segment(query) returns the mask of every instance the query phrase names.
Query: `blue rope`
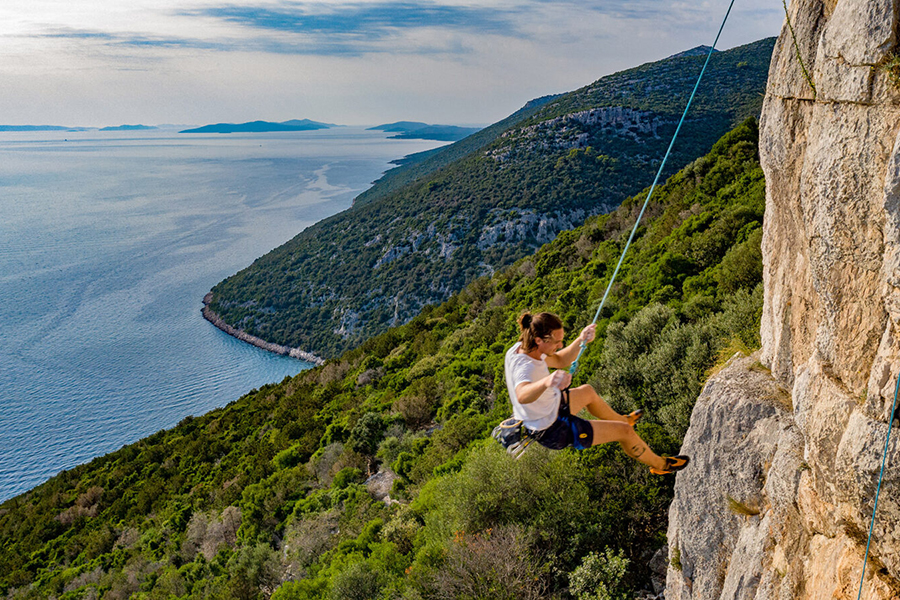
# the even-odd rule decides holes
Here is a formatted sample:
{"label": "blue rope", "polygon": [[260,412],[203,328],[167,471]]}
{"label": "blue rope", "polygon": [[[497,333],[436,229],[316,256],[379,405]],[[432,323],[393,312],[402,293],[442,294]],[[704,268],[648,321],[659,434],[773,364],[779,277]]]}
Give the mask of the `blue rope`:
{"label": "blue rope", "polygon": [[[595,324],[605,303],[631,243],[657,184],[691,105],[711,57],[714,51],[732,9],[735,0],[731,0],[730,4],[703,66],[668,148],[643,205],[620,258],[591,324]],[[574,375],[577,369],[579,360],[588,345],[582,341],[577,357],[569,369],[570,373]]]}
{"label": "blue rope", "polygon": [[868,537],[858,597],[858,600],[861,598],[865,575],[865,571],[873,532],[878,501],[884,473],[886,460],[889,447],[890,434],[895,414],[897,404],[898,394],[900,394],[900,373],[898,373],[897,383],[894,400],[888,422],[888,429],[883,456],[881,470],[877,488]]}

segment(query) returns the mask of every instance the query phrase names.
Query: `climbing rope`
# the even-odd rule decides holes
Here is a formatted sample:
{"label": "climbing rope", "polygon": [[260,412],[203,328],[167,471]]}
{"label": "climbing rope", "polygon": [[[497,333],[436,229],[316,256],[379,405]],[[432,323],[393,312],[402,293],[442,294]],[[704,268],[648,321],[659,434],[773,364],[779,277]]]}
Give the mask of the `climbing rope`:
{"label": "climbing rope", "polygon": [[[734,0],[730,4],[714,41],[710,49],[677,127],[643,205],[620,258],[611,278],[594,317],[592,324],[596,323],[604,306],[613,284],[632,241],[651,197],[656,187],[687,114],[718,41],[734,4]],[[588,344],[582,341],[577,357],[570,367],[569,372],[574,375],[577,369],[579,360]]]}
{"label": "climbing rope", "polygon": [[898,394],[900,394],[900,373],[898,373],[897,385],[895,391],[895,396],[888,422],[888,430],[883,454],[882,463],[873,509],[862,571],[858,600],[861,599],[869,550],[875,523],[875,518],[881,486],[883,478],[888,450],[891,430],[896,413]]}

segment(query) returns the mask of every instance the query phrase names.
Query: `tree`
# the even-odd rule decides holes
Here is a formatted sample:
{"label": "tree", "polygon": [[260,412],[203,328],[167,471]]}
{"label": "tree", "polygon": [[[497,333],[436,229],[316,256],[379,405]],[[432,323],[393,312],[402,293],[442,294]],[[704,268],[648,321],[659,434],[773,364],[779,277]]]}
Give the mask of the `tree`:
{"label": "tree", "polygon": [[385,429],[385,423],[382,417],[378,413],[372,412],[366,412],[358,421],[351,431],[348,443],[350,449],[367,457],[367,475],[371,475],[375,465],[375,456],[379,445],[383,438]]}

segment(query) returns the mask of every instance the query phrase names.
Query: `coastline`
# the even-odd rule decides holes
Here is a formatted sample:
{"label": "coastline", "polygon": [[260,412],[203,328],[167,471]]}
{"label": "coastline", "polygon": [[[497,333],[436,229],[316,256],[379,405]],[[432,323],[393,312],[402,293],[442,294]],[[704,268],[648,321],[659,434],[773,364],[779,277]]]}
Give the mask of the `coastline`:
{"label": "coastline", "polygon": [[214,312],[209,308],[212,298],[212,292],[208,292],[203,299],[202,316],[216,327],[229,335],[254,346],[267,351],[305,361],[319,367],[326,363],[323,359],[312,353],[299,349],[272,343],[235,328],[225,322]]}

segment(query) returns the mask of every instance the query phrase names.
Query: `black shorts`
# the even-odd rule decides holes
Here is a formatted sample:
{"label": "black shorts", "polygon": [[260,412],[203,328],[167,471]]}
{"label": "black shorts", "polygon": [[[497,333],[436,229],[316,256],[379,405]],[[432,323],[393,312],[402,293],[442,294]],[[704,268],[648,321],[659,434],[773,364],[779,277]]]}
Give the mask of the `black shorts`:
{"label": "black shorts", "polygon": [[577,416],[571,415],[569,404],[569,389],[563,391],[558,413],[557,420],[547,428],[542,430],[529,432],[536,441],[547,448],[557,450],[572,446],[578,450],[583,450],[592,446],[593,436],[593,428],[590,422]]}

